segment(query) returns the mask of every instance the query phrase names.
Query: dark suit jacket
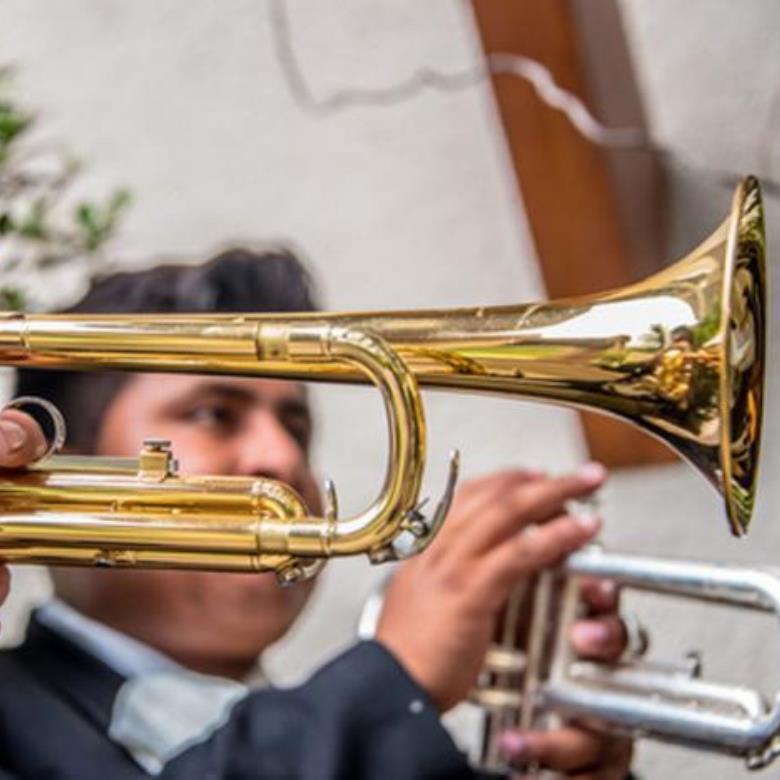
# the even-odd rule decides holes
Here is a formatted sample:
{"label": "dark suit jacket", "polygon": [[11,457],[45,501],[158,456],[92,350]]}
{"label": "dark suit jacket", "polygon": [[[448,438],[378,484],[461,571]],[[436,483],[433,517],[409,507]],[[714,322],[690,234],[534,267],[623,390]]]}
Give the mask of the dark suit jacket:
{"label": "dark suit jacket", "polygon": [[[256,691],[236,704],[227,723],[204,742],[193,746],[169,762],[159,777],[169,780],[205,778],[231,780],[257,779],[344,780],[410,780],[474,778],[473,774],[440,724],[436,712],[425,695],[388,652],[376,643],[366,642],[355,646],[318,672],[309,682],[297,689]],[[124,678],[80,648],[32,618],[27,640],[20,648],[0,653],[0,778],[70,778],[81,780],[135,780],[148,776],[129,754],[107,737],[113,703]]]}

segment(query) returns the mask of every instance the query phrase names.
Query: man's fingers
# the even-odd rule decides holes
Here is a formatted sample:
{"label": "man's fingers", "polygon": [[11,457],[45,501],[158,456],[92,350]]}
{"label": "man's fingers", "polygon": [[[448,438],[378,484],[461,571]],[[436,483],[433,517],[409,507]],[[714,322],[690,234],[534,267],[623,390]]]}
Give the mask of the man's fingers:
{"label": "man's fingers", "polygon": [[613,580],[593,578],[584,578],[580,584],[581,597],[588,609],[589,617],[576,622],[572,628],[570,638],[574,650],[580,657],[611,661],[616,660],[625,650],[627,643],[627,633],[625,627],[616,612],[619,598],[618,590]]}
{"label": "man's fingers", "polygon": [[516,769],[523,770],[530,766],[539,766],[580,778],[608,780],[623,780],[628,773],[632,751],[632,742],[627,738],[599,735],[580,728],[564,727],[549,731],[507,731],[501,736],[500,747],[507,761]]}
{"label": "man's fingers", "polygon": [[586,606],[590,615],[595,615],[613,612],[617,611],[619,599],[619,591],[614,580],[591,577],[583,577],[580,581],[580,591],[582,600]]}
{"label": "man's fingers", "polygon": [[480,477],[470,479],[462,483],[458,490],[458,496],[467,501],[475,494],[504,489],[512,484],[525,482],[543,477],[544,473],[542,470],[528,467],[519,467],[502,470]]}
{"label": "man's fingers", "polygon": [[14,409],[7,409],[0,413],[0,467],[19,467],[35,460],[45,453],[47,446],[43,432],[33,418],[21,411]]}
{"label": "man's fingers", "polygon": [[10,573],[7,567],[0,565],[0,605],[3,603],[8,594],[10,587]]}
{"label": "man's fingers", "polygon": [[507,470],[465,482],[458,490],[445,528],[460,524],[480,522],[486,508],[515,488],[533,481],[544,478],[544,471],[528,468],[520,468]]}
{"label": "man's fingers", "polygon": [[[32,418],[20,411],[9,409],[0,413],[0,467],[13,467],[22,466],[42,455],[45,451],[47,446],[45,438],[40,428]],[[10,586],[10,573],[6,566],[0,565],[0,604],[3,603],[8,594]]]}
{"label": "man's fingers", "polygon": [[569,727],[546,731],[509,731],[504,733],[500,740],[500,748],[508,762],[517,769],[522,769],[528,765],[539,764],[548,769],[566,772],[584,771],[588,768],[598,764],[604,750],[604,743],[606,738],[581,729]]}
{"label": "man's fingers", "polygon": [[578,656],[584,658],[611,661],[617,660],[624,651],[627,643],[627,636],[623,624],[618,615],[613,614],[577,621],[572,628],[570,637],[574,649]]}
{"label": "man's fingers", "polygon": [[483,511],[483,515],[469,540],[475,552],[481,553],[495,546],[525,527],[547,521],[561,514],[567,501],[589,495],[603,484],[607,472],[600,463],[588,463],[575,472],[555,478],[537,480],[517,487],[495,501]]}
{"label": "man's fingers", "polygon": [[474,546],[474,539],[479,536],[485,523],[490,523],[489,515],[492,507],[509,493],[519,487],[544,478],[544,472],[527,468],[518,468],[504,471],[466,482],[457,492],[446,522],[433,542],[431,554],[436,556],[446,547],[449,554],[469,556]]}
{"label": "man's fingers", "polygon": [[480,571],[484,573],[485,596],[503,599],[506,595],[506,590],[529,575],[553,565],[594,538],[600,527],[600,519],[593,517],[576,518],[565,514],[541,526],[531,526],[521,531],[484,557],[480,564]]}

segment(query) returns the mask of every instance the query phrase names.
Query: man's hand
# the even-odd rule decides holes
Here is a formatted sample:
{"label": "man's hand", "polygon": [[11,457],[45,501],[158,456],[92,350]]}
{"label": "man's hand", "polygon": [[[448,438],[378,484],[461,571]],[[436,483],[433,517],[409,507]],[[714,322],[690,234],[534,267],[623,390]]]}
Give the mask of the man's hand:
{"label": "man's hand", "polygon": [[[41,456],[46,450],[47,445],[42,431],[32,418],[22,412],[12,409],[0,412],[0,468],[10,468],[23,466]],[[0,565],[0,606],[4,601],[8,594],[10,583],[10,576],[7,567]]]}
{"label": "man's hand", "polygon": [[[376,637],[390,649],[443,712],[466,697],[476,681],[499,614],[512,588],[538,571],[554,564],[595,537],[601,522],[589,515],[580,518],[565,511],[568,501],[586,498],[603,484],[607,473],[600,464],[590,463],[575,473],[553,478],[528,470],[504,472],[465,484],[459,492],[444,527],[426,553],[401,565],[389,586]],[[533,762],[564,771],[584,780],[622,780],[627,773],[631,754],[631,743],[569,726],[545,732],[506,732],[501,745],[509,761],[519,767]],[[625,631],[616,613],[618,596],[612,584],[593,580],[583,585],[583,599],[588,608],[588,616],[574,625],[571,638],[575,651],[583,657],[607,660],[620,656],[625,646]]]}
{"label": "man's hand", "polygon": [[496,619],[512,588],[529,576],[557,562],[592,539],[600,528],[599,520],[590,516],[579,517],[568,514],[565,507],[570,500],[585,498],[602,485],[607,474],[600,464],[592,463],[571,474],[549,479],[537,472],[514,470],[466,483],[455,500],[449,516],[437,538],[424,554],[403,564],[392,579],[377,629],[377,639],[390,649],[443,712],[465,698],[475,682],[494,631]]}
{"label": "man's hand", "polygon": [[578,780],[625,780],[629,775],[633,745],[629,739],[598,734],[579,727],[566,726],[548,731],[507,732],[502,739],[501,747],[508,761],[519,773],[518,777],[523,778],[522,770],[528,766],[540,766]]}
{"label": "man's hand", "polygon": [[[507,731],[502,736],[500,746],[508,762],[519,770],[528,765],[540,765],[582,780],[623,780],[628,776],[633,746],[629,739],[594,733],[582,728],[566,727],[542,731]],[[579,657],[614,662],[625,651],[626,633],[617,613],[618,593],[613,581],[590,579],[582,583],[581,594],[588,615],[573,626],[570,637],[573,646]]]}

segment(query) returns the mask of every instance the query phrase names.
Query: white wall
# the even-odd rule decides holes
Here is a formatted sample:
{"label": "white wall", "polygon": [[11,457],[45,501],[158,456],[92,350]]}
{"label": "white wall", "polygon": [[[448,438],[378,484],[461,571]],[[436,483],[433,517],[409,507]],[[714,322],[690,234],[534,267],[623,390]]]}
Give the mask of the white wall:
{"label": "white wall", "polygon": [[[542,294],[488,91],[483,84],[447,94],[427,90],[395,106],[353,109],[325,118],[311,115],[293,100],[275,55],[265,0],[135,0],[6,0],[0,6],[0,60],[18,63],[20,92],[40,113],[45,136],[64,141],[91,164],[79,187],[86,194],[101,194],[120,184],[130,186],[137,198],[117,246],[117,256],[128,266],[152,263],[163,255],[199,259],[230,240],[292,242],[311,260],[328,308],[410,307],[500,303],[537,298]],[[758,148],[780,72],[776,38],[780,9],[772,0],[686,2],[624,0],[623,4],[656,136],[701,166],[762,172]],[[478,62],[478,46],[466,7],[455,0],[342,0],[338,3],[287,0],[296,48],[313,92],[322,97],[345,85],[368,87],[399,83],[421,66],[456,72]],[[770,407],[761,507],[753,536],[739,545],[727,536],[719,502],[687,467],[673,466],[616,475],[605,495],[609,542],[622,549],[772,563],[780,531],[772,519],[777,419]],[[512,463],[532,462],[560,471],[584,457],[577,421],[569,412],[504,400],[429,394],[431,493],[440,489],[447,451],[456,444],[463,449],[466,476]],[[383,434],[378,402],[367,389],[320,389],[315,396],[321,422],[316,458],[320,472],[336,478],[347,511],[369,499],[383,467]],[[271,664],[278,677],[290,680],[348,641],[362,598],[381,574],[360,560],[332,564],[308,618],[274,654]],[[652,604],[644,607],[668,656],[695,644],[722,655],[710,668],[733,677],[748,670],[757,679],[774,680],[780,668],[774,653],[756,641],[763,633],[720,618]],[[697,174],[674,174],[677,246],[687,248],[710,230],[727,208],[728,193]],[[647,777],[740,777],[739,765],[669,748],[642,746],[639,762]],[[9,615],[37,589],[29,570],[18,571]],[[14,619],[5,619],[5,638],[14,636]],[[770,239],[777,235],[770,210]]]}

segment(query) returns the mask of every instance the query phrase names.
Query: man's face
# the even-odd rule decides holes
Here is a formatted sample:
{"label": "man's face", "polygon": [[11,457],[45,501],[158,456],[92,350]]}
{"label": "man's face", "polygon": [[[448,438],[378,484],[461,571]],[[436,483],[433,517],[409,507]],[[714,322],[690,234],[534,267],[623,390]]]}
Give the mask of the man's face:
{"label": "man's face", "polygon": [[[119,391],[107,409],[97,440],[96,455],[136,456],[145,437],[170,439],[182,473],[259,476],[280,480],[294,487],[303,497],[312,513],[320,513],[320,497],[307,460],[312,425],[303,387],[289,381],[181,375],[134,375]],[[227,663],[257,655],[287,630],[306,602],[312,584],[280,589],[273,575],[149,571],[57,571],[57,589],[89,613],[184,660],[207,658],[223,657]]]}
{"label": "man's face", "polygon": [[137,455],[144,437],[170,439],[183,474],[214,474],[270,477],[292,485],[309,502],[317,503],[318,495],[308,462],[308,451],[311,435],[311,420],[303,386],[296,383],[278,380],[146,374],[134,377],[121,388],[107,410],[96,443],[97,455]]}

